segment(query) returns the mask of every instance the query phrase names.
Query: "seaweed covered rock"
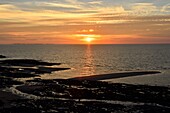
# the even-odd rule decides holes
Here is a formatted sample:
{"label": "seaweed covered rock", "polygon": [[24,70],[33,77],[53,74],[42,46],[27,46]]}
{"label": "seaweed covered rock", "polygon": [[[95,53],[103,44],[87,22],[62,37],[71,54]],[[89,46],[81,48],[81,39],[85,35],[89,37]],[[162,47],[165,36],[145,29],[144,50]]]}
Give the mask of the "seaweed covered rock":
{"label": "seaweed covered rock", "polygon": [[117,83],[113,84],[105,82],[95,81],[81,80],[83,81],[73,80],[68,80],[70,79],[64,80],[65,79],[45,80],[38,79],[34,80],[28,80],[26,85],[23,85],[16,88],[22,92],[31,94],[43,97],[63,98],[72,99],[79,99],[77,100],[86,99],[107,100],[136,102],[147,103],[156,103],[162,105],[170,106],[169,102],[170,98],[170,88],[166,87],[157,86],[137,85],[123,84]]}
{"label": "seaweed covered rock", "polygon": [[80,101],[68,100],[50,99],[39,99],[35,100],[23,99],[24,100],[19,100],[11,102],[13,107],[0,109],[1,111],[1,113],[31,113],[29,112],[36,113],[57,113],[55,112],[64,113],[168,113],[170,112],[170,108],[161,106],[153,105],[132,105],[134,106],[127,105],[123,105],[111,103],[104,102],[90,101]]}
{"label": "seaweed covered rock", "polygon": [[16,81],[10,78],[2,77],[0,75],[0,88],[11,87],[13,85],[18,85],[22,84],[22,82]]}

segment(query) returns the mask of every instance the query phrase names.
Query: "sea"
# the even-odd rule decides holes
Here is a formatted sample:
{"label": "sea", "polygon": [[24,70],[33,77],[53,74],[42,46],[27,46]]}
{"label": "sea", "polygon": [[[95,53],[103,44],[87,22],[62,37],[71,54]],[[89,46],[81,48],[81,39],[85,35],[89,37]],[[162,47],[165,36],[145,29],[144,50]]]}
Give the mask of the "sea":
{"label": "sea", "polygon": [[89,45],[91,44],[83,45],[60,45],[38,44],[13,44],[11,45],[0,45],[0,54],[7,56],[10,59],[33,59],[45,61],[49,62],[62,63],[59,67],[67,67],[72,68],[69,70],[61,71],[50,74],[41,75],[41,78],[46,79],[53,79],[62,78],[64,79],[76,77],[96,75],[102,74],[117,73],[129,72],[140,71],[159,71],[162,73],[158,74],[148,75],[144,75],[129,77],[104,80],[106,81],[116,83],[142,84],[153,85],[170,86],[170,45],[166,44],[145,45],[139,44],[141,45]]}

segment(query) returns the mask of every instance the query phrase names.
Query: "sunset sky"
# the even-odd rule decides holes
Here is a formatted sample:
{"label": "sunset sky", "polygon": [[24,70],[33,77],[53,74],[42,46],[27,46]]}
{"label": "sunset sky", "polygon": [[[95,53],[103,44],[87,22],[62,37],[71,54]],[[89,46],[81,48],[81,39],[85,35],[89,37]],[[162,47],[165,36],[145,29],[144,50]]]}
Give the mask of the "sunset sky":
{"label": "sunset sky", "polygon": [[0,0],[0,44],[38,44],[83,44],[87,43],[100,44],[137,44],[160,43],[170,43],[170,0]]}

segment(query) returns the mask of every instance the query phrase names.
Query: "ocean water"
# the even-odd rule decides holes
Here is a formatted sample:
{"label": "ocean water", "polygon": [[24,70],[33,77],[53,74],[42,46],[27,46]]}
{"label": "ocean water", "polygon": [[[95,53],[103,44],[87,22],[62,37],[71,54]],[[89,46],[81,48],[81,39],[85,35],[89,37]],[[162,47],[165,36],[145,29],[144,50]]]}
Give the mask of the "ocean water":
{"label": "ocean water", "polygon": [[49,79],[58,78],[70,78],[80,76],[86,76],[99,74],[114,73],[118,72],[137,71],[157,70],[162,72],[161,74],[132,77],[113,79],[107,81],[116,82],[130,83],[139,84],[164,85],[170,85],[170,45],[0,45],[0,54],[8,56],[10,58],[28,58],[47,61],[50,62],[58,62],[63,64],[59,67],[70,67],[70,70],[64,71],[56,72],[50,75],[43,75],[40,77]]}

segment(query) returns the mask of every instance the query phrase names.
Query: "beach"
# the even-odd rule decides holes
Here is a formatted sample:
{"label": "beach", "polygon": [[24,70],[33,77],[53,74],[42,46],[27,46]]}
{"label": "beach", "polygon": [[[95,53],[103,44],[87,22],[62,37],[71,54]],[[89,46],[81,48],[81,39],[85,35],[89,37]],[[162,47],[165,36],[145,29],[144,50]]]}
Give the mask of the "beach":
{"label": "beach", "polygon": [[[162,72],[156,71],[140,71],[132,72],[116,73],[96,75],[91,76],[79,77],[75,77],[67,79],[40,79],[40,75],[48,73],[48,74],[59,71],[69,70],[71,68],[64,68],[56,67],[62,63],[52,63],[31,59],[6,59],[2,58],[0,62],[0,82],[0,109],[2,113],[10,112],[11,113],[20,113],[30,111],[37,113],[50,112],[89,112],[93,113],[94,112],[142,112],[169,113],[170,109],[169,99],[170,97],[170,87],[159,86],[139,85],[120,83],[116,83],[102,82],[101,80],[113,79],[125,77],[142,76],[146,76],[150,74],[157,74]],[[24,80],[20,80],[20,78],[24,78]]]}
{"label": "beach", "polygon": [[0,0],[0,91],[0,113],[170,113],[170,0],[79,0]]}

